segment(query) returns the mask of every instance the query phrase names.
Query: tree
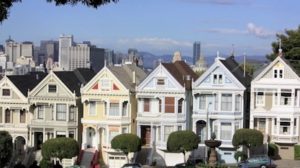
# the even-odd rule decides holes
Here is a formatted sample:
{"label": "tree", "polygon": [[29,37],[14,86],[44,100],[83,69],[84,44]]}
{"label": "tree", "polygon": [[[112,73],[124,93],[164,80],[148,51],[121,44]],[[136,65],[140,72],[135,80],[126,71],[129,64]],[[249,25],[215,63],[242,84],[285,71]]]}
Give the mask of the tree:
{"label": "tree", "polygon": [[[285,30],[285,32],[281,34],[276,34],[276,36],[281,42],[281,46],[284,57],[285,58],[289,60],[300,60],[300,26],[295,30]],[[279,52],[279,47],[280,43],[277,41],[271,43],[273,52],[270,54],[266,56],[269,60],[273,60],[278,56]]]}
{"label": "tree", "polygon": [[49,161],[52,157],[58,158],[61,160],[64,158],[71,158],[79,154],[79,145],[77,141],[71,138],[61,137],[60,138],[56,138],[47,140],[43,145],[42,148],[42,155],[44,159]]}
{"label": "tree", "polygon": [[141,140],[137,135],[128,133],[129,134],[121,134],[114,137],[111,142],[111,146],[113,149],[120,150],[126,155],[127,161],[129,164],[128,153],[133,152],[137,152],[141,150]]}
{"label": "tree", "polygon": [[249,151],[252,147],[261,146],[263,143],[263,135],[260,131],[253,129],[237,129],[233,137],[232,142],[233,146],[238,147],[242,146],[247,147],[248,151],[248,158],[249,156]]}
{"label": "tree", "polygon": [[[88,7],[91,7],[96,8],[102,5],[112,2],[116,2],[119,0],[46,0],[46,1],[51,3],[54,2],[57,6],[61,5],[65,5],[69,4],[71,5],[75,5],[79,3],[80,3]],[[13,5],[13,4],[17,2],[21,2],[23,0],[1,0],[0,3],[0,22],[8,18],[9,14],[9,10]]]}
{"label": "tree", "polygon": [[194,132],[190,131],[175,131],[177,132],[172,132],[169,136],[167,142],[167,150],[171,152],[182,152],[184,156],[184,162],[185,160],[185,154],[187,151],[191,151],[197,148],[200,141],[199,138]]}
{"label": "tree", "polygon": [[4,167],[9,161],[12,155],[13,147],[12,138],[10,134],[6,131],[0,131],[0,167]]}

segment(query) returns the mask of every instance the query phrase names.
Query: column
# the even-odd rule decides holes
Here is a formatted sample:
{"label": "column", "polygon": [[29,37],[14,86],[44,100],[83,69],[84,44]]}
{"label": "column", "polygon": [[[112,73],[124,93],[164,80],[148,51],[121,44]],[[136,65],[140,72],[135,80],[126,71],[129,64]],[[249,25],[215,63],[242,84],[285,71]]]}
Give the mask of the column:
{"label": "column", "polygon": [[232,112],[235,112],[235,105],[236,101],[235,103],[236,96],[236,93],[232,93]]}
{"label": "column", "polygon": [[82,149],[86,149],[86,135],[87,137],[86,133],[86,129],[87,128],[83,127],[82,138]]}
{"label": "column", "polygon": [[66,104],[66,121],[69,122],[69,115],[70,105],[68,104]]}
{"label": "column", "polygon": [[[98,150],[99,144],[100,144],[99,141],[99,130],[97,129],[95,129],[96,134],[94,135],[96,136],[95,141],[96,141],[95,144],[96,149]],[[96,126],[96,128],[97,128],[97,127]]]}
{"label": "column", "polygon": [[295,89],[292,89],[291,98],[291,106],[294,107],[295,105]]}
{"label": "column", "polygon": [[277,117],[277,135],[281,134],[280,133],[280,119],[281,118]]}
{"label": "column", "polygon": [[174,108],[176,116],[178,113],[178,99],[179,98],[175,97],[174,98],[175,103],[174,101]]}
{"label": "column", "polygon": [[299,103],[300,99],[299,101],[300,94],[299,96],[300,92],[298,89],[297,91],[296,104],[297,107],[299,107]]}
{"label": "column", "polygon": [[122,105],[123,101],[119,101],[119,116],[122,116]]}
{"label": "column", "polygon": [[294,134],[294,117],[292,117],[290,123],[290,135],[293,136]]}
{"label": "column", "polygon": [[218,99],[218,111],[221,111],[221,103],[222,93],[218,94],[217,93]]}
{"label": "column", "polygon": [[[43,127],[43,144],[46,140],[46,136],[45,127]],[[44,116],[44,118],[45,118],[45,117]]]}
{"label": "column", "polygon": [[52,110],[51,108],[53,115],[54,121],[56,121],[56,104],[54,104],[51,106]]}
{"label": "column", "polygon": [[269,132],[269,118],[265,118],[266,124],[265,134],[267,134],[268,136]]}

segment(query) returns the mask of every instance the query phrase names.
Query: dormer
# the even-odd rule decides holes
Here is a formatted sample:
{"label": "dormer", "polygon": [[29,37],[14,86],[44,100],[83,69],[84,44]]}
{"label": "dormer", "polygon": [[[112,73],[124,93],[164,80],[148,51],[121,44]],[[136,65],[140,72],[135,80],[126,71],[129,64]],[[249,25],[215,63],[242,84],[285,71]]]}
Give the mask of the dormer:
{"label": "dormer", "polygon": [[284,78],[284,65],[280,62],[278,62],[273,68],[273,78],[276,79],[280,79]]}

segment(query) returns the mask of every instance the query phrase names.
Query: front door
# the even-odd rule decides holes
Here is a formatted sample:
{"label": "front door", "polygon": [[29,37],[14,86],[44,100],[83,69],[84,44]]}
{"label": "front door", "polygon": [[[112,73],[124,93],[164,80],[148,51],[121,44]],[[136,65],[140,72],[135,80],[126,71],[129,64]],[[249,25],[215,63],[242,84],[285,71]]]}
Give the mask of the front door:
{"label": "front door", "polygon": [[151,143],[151,127],[149,126],[141,126],[141,133],[142,145],[150,145]]}
{"label": "front door", "polygon": [[38,150],[40,150],[42,146],[43,142],[43,133],[41,132],[36,132],[34,133],[35,141],[35,148]]}

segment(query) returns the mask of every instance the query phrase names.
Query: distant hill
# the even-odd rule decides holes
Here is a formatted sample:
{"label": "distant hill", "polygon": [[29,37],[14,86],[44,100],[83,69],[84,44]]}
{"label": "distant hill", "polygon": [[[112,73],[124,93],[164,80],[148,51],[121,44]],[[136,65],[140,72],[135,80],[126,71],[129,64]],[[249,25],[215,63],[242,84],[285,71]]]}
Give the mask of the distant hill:
{"label": "distant hill", "polygon": [[[159,59],[163,62],[171,62],[173,57],[174,56],[170,54],[160,55],[155,55],[149,52],[139,52],[142,57],[143,55],[144,61],[144,67],[147,68],[153,68],[156,64]],[[260,65],[268,61],[265,56],[246,56],[246,62],[249,63],[253,64]],[[209,67],[214,61],[215,59],[215,56],[206,56],[205,59]],[[193,60],[192,57],[188,56],[182,56],[182,59],[186,61],[188,64],[192,64]],[[244,59],[244,56],[235,56],[236,61],[240,63],[243,63]]]}

